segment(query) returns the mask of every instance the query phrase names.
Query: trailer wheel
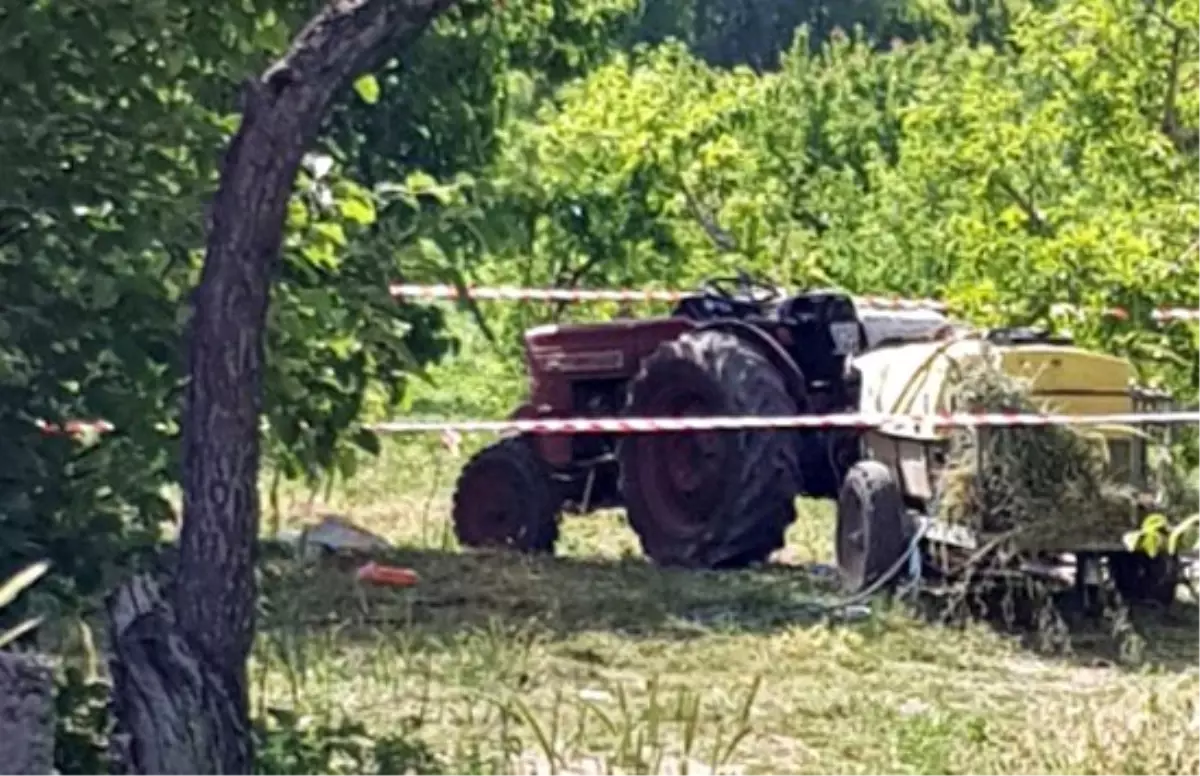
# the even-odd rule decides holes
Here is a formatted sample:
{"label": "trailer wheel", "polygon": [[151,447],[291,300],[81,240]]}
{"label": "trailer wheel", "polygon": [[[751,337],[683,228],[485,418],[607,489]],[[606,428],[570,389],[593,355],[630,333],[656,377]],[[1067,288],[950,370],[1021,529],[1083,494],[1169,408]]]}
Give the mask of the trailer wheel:
{"label": "trailer wheel", "polygon": [[459,477],[453,500],[452,517],[456,536],[463,546],[477,548],[505,548],[532,553],[551,552],[557,539],[560,499],[547,468],[525,438],[513,437],[500,440],[479,451],[466,465]]}
{"label": "trailer wheel", "polygon": [[912,532],[899,487],[890,469],[879,461],[865,460],[851,466],[841,487],[837,502],[836,547],[837,564],[844,586],[853,594],[864,592],[898,564],[903,557],[911,540]]}
{"label": "trailer wheel", "polygon": [[[718,431],[636,434],[623,437],[618,446],[620,487],[630,525],[638,535],[644,552],[658,565],[700,568],[734,568],[764,561],[784,544],[786,530],[795,518],[795,497],[800,491],[799,434],[785,429],[740,429]],[[659,346],[630,385],[626,414],[631,417],[692,416],[791,416],[798,412],[779,372],[753,345],[726,332],[705,331],[685,334]]]}
{"label": "trailer wheel", "polygon": [[1121,597],[1129,603],[1155,603],[1165,608],[1174,603],[1181,574],[1181,567],[1177,557],[1165,554],[1160,554],[1152,557],[1140,552],[1117,552],[1109,554],[1108,563],[1113,583]]}

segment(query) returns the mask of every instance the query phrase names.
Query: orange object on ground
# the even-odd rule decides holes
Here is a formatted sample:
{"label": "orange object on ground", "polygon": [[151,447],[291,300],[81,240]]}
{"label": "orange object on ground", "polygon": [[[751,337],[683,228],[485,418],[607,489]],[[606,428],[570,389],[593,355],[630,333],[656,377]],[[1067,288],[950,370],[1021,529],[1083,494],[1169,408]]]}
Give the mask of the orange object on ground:
{"label": "orange object on ground", "polygon": [[419,579],[415,571],[409,568],[381,565],[372,561],[359,568],[356,576],[359,581],[399,587],[408,587],[416,585]]}

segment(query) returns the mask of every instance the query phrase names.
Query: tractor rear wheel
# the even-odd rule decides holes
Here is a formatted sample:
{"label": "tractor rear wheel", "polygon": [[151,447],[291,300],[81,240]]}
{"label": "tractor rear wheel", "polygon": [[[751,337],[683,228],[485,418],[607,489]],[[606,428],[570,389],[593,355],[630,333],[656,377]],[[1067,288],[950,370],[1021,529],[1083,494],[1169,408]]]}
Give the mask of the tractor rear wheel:
{"label": "tractor rear wheel", "polygon": [[[629,522],[638,535],[644,552],[659,565],[699,568],[734,568],[762,562],[783,545],[785,532],[795,518],[795,499],[800,490],[797,431],[737,429],[733,430],[636,434],[623,437],[617,447],[621,490]],[[791,416],[798,410],[777,370],[754,346],[726,332],[707,331],[687,334],[658,346],[631,384],[625,413],[631,417],[737,416]]]}
{"label": "tractor rear wheel", "polygon": [[557,521],[561,501],[547,467],[525,438],[514,437],[501,440],[483,449],[470,459],[460,475],[454,495],[452,516],[456,536],[463,546],[478,548],[504,548],[533,553],[551,552],[559,533]]}

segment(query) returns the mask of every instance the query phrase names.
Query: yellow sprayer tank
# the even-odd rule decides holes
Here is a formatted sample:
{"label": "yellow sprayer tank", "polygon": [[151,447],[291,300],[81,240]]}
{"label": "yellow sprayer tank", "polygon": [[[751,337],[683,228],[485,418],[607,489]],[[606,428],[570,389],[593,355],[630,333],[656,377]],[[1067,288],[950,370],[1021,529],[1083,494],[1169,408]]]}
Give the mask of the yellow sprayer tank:
{"label": "yellow sprayer tank", "polygon": [[[988,358],[1005,373],[1029,381],[1032,399],[1048,412],[1084,415],[1132,412],[1134,402],[1129,388],[1134,371],[1127,360],[1069,345],[1037,342],[1013,344],[994,343],[977,334],[936,341],[913,342],[869,350],[854,359],[862,378],[861,412],[870,413],[928,416],[950,411],[956,372]],[[918,423],[903,422],[889,425],[867,435],[866,443],[873,453],[900,470],[910,495],[927,498],[932,491],[932,469],[937,467],[930,458],[929,444],[944,439],[951,432],[930,422]],[[1100,430],[1111,444],[1128,449],[1133,428],[1106,427]]]}

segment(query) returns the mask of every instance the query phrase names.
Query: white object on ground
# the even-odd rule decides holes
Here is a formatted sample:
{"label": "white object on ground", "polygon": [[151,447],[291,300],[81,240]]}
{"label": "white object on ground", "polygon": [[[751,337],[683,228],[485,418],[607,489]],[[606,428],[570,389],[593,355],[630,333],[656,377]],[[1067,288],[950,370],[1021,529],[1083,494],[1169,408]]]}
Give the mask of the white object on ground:
{"label": "white object on ground", "polygon": [[301,556],[305,558],[312,558],[328,552],[373,552],[392,550],[392,545],[381,537],[352,523],[349,519],[339,515],[325,514],[318,523],[304,527],[299,531],[290,531],[279,537],[285,541],[297,547]]}

